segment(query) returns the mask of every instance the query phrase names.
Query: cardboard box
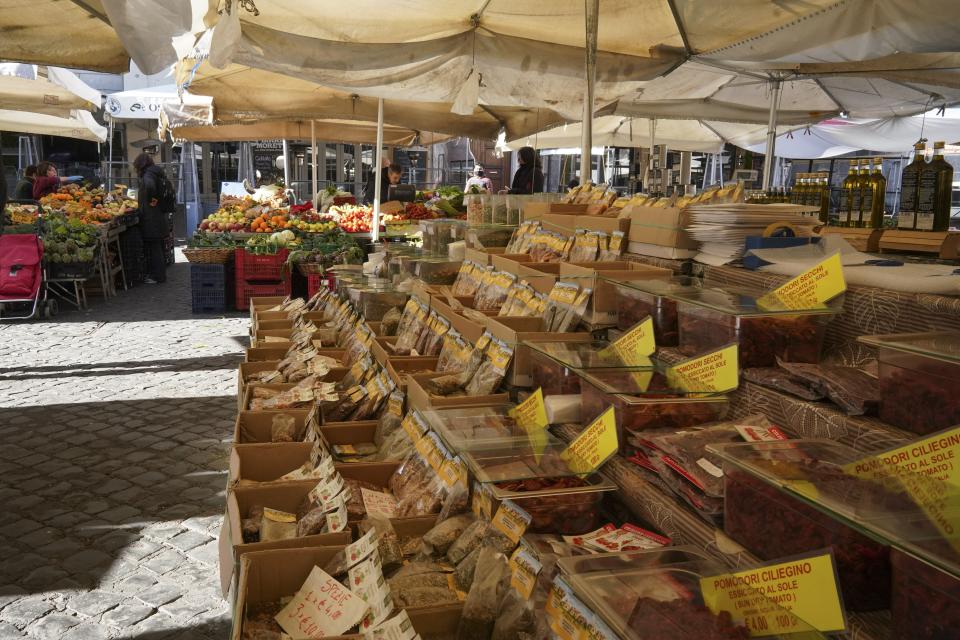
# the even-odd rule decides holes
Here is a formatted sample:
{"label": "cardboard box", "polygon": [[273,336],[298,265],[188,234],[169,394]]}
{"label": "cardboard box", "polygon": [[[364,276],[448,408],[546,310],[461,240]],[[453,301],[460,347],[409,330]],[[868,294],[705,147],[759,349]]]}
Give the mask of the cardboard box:
{"label": "cardboard box", "polygon": [[320,426],[320,432],[329,445],[337,445],[367,443],[372,443],[379,422],[376,420],[350,422],[328,423]]}
{"label": "cardboard box", "polygon": [[335,468],[344,478],[366,482],[381,487],[388,487],[390,479],[401,465],[401,462],[358,462],[356,463],[339,463],[335,464]]}
{"label": "cardboard box", "polygon": [[414,373],[435,372],[439,357],[401,356],[391,356],[387,362],[386,371],[388,375],[401,389],[406,389],[408,374]]}
{"label": "cardboard box", "polygon": [[247,349],[244,361],[249,362],[276,361],[282,360],[285,357],[290,345],[285,347],[281,346],[255,347],[251,347]]}
{"label": "cardboard box", "polygon": [[318,483],[314,480],[306,480],[245,487],[237,486],[227,491],[227,508],[219,539],[221,585],[224,596],[229,593],[231,585],[235,584],[240,560],[243,554],[253,551],[307,547],[318,547],[349,544],[352,536],[349,530],[337,533],[312,535],[277,541],[249,543],[243,543],[241,522],[252,506],[257,505],[295,513],[306,496]]}
{"label": "cardboard box", "polygon": [[506,247],[496,247],[480,249],[467,247],[465,250],[465,260],[473,262],[482,266],[486,266],[490,265],[493,257],[504,253]]}
{"label": "cardboard box", "polygon": [[[241,640],[247,608],[266,603],[272,603],[294,595],[300,588],[315,566],[325,567],[342,547],[330,547],[295,548],[252,552],[244,555],[240,566],[238,588],[231,640]],[[462,613],[462,603],[411,609],[406,610],[416,632],[424,637],[455,637]],[[358,640],[363,637],[359,635],[329,636],[328,640]]]}
{"label": "cardboard box", "polygon": [[576,217],[576,228],[580,228],[611,234],[615,231],[621,231],[625,233],[629,231],[631,221],[629,217],[612,217],[602,216],[587,215]]}
{"label": "cardboard box", "polygon": [[469,319],[454,311],[452,307],[446,302],[446,299],[434,298],[431,304],[431,308],[450,322],[452,327],[458,331],[468,342],[475,343],[480,338],[485,330],[485,324],[481,324],[474,320]]}
{"label": "cardboard box", "polygon": [[633,254],[677,260],[683,260],[693,258],[697,255],[698,250],[694,249],[685,249],[638,242],[628,242],[627,247],[627,251]]}
{"label": "cardboard box", "polygon": [[386,367],[387,361],[390,356],[385,349],[384,344],[379,341],[379,339],[374,339],[370,345],[370,351],[374,359],[378,362],[381,367]]}
{"label": "cardboard box", "polygon": [[551,202],[549,208],[548,213],[552,214],[571,215],[586,215],[589,204],[580,204],[557,202]]}
{"label": "cardboard box", "polygon": [[255,320],[258,314],[281,304],[288,299],[286,296],[275,296],[271,297],[254,297],[250,299],[249,308],[251,320]]}
{"label": "cardboard box", "polygon": [[545,229],[559,233],[566,236],[572,235],[576,228],[576,217],[572,215],[549,213],[540,218],[541,224]]}
{"label": "cardboard box", "polygon": [[689,223],[688,213],[684,210],[675,208],[627,207],[623,210],[628,213],[631,221],[628,238],[630,242],[634,242],[671,247],[682,249],[695,249],[700,245],[690,237],[685,230]]}
{"label": "cardboard box", "polygon": [[549,213],[551,202],[547,201],[529,201],[525,200],[521,207],[522,222],[533,219],[539,219],[543,216]]}
{"label": "cardboard box", "polygon": [[270,389],[276,391],[285,391],[291,389],[297,385],[294,383],[253,383],[247,385],[240,409],[241,410],[250,410],[253,393],[253,388],[261,388]]}
{"label": "cardboard box", "polygon": [[277,414],[285,414],[294,417],[296,424],[299,433],[305,434],[307,429],[311,424],[315,424],[318,418],[316,409],[288,409],[290,410],[254,411],[245,410],[239,411],[236,419],[233,440],[235,444],[271,443],[271,433],[273,416]]}
{"label": "cardboard box", "polygon": [[585,322],[595,325],[617,324],[617,297],[616,286],[597,276],[601,273],[605,277],[627,280],[669,279],[674,273],[669,269],[629,262],[608,262],[606,263],[591,263],[591,265],[562,263],[560,267],[560,280],[576,278],[581,287],[589,287],[593,290],[587,311],[583,318]]}
{"label": "cardboard box", "polygon": [[297,469],[310,460],[310,455],[314,445],[307,442],[285,442],[277,443],[240,444],[233,447],[230,455],[228,485],[251,483],[277,483],[285,475]]}
{"label": "cardboard box", "polygon": [[520,268],[521,264],[531,262],[531,257],[527,254],[504,254],[491,256],[491,263],[496,270],[516,275],[520,274]]}
{"label": "cardboard box", "polygon": [[529,387],[532,383],[530,367],[531,363],[530,349],[522,344],[526,342],[590,342],[593,336],[587,332],[578,332],[564,333],[543,331],[543,318],[535,317],[520,317],[502,316],[491,319],[488,329],[493,336],[514,347],[514,355],[504,381],[509,385],[520,387]]}
{"label": "cardboard box", "polygon": [[252,374],[277,370],[281,361],[279,360],[269,360],[257,362],[241,362],[238,368],[237,385],[237,397],[238,411],[242,409],[243,402],[246,394],[246,378]]}
{"label": "cardboard box", "polygon": [[510,399],[508,393],[500,393],[483,396],[458,396],[448,397],[431,395],[422,386],[425,381],[445,374],[433,373],[431,374],[415,374],[408,377],[407,398],[409,407],[425,411],[438,408],[451,408],[485,406],[494,406],[508,403]]}

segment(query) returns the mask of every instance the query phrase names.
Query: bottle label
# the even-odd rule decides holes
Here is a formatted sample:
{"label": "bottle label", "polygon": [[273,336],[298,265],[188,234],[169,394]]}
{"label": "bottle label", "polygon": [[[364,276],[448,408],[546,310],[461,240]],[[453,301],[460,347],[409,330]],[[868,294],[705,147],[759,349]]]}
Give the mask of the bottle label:
{"label": "bottle label", "polygon": [[849,190],[845,188],[840,193],[838,211],[839,219],[841,223],[845,223],[849,221]]}
{"label": "bottle label", "polygon": [[936,172],[927,170],[921,170],[919,177],[919,183],[916,207],[916,229],[921,230],[933,230],[936,199],[937,183],[937,176]]}
{"label": "bottle label", "polygon": [[898,228],[905,229],[914,229],[916,221],[916,212],[918,180],[918,172],[908,168],[903,174],[901,185],[901,199],[900,210],[898,216]]}

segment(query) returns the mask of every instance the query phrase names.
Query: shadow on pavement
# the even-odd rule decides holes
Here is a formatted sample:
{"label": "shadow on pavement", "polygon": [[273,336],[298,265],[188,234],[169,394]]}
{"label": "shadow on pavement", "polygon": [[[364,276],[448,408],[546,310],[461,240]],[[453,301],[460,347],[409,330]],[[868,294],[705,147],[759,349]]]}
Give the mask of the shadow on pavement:
{"label": "shadow on pavement", "polygon": [[236,414],[236,396],[228,396],[79,403],[0,409],[0,469],[5,481],[0,488],[4,517],[0,523],[0,589],[12,585],[31,593],[82,588],[100,588],[142,572],[150,576],[179,575],[192,569],[215,578],[217,558],[215,538],[224,509],[228,462],[227,453]]}
{"label": "shadow on pavement", "polygon": [[0,380],[15,380],[59,378],[147,374],[157,372],[172,372],[234,369],[242,359],[242,354],[226,354],[226,355],[176,359],[143,360],[120,362],[108,362],[85,364],[67,364],[59,366],[15,367],[0,367]]}

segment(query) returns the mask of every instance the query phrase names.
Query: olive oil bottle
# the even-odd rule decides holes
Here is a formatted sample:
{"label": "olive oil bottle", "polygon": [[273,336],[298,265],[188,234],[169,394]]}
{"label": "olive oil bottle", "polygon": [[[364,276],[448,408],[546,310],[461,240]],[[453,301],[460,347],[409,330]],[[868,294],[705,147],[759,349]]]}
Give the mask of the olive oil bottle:
{"label": "olive oil bottle", "polygon": [[859,160],[851,160],[847,177],[843,180],[840,202],[839,216],[840,226],[849,227],[855,226],[853,212],[854,189],[857,185],[857,211],[859,211],[859,193],[858,184],[859,178],[858,174],[859,164]]}
{"label": "olive oil bottle", "polygon": [[918,183],[917,214],[916,230],[943,232],[949,229],[953,170],[951,165],[944,160],[943,153],[945,146],[944,142],[935,142],[934,147],[934,155],[931,161],[921,167]]}
{"label": "olive oil bottle", "polygon": [[914,158],[903,170],[901,178],[901,187],[900,204],[897,222],[898,229],[909,230],[916,229],[917,202],[920,172],[924,165],[924,154],[925,144],[922,140],[914,145]]}
{"label": "olive oil bottle", "polygon": [[829,221],[830,195],[829,174],[825,172],[818,173],[818,192],[820,212],[819,213],[819,221],[826,225]]}
{"label": "olive oil bottle", "polygon": [[878,229],[882,227],[884,214],[886,189],[886,180],[882,172],[882,158],[875,157],[873,171],[869,177],[868,185],[865,189],[869,188],[869,194],[865,191],[863,206],[863,217],[869,228]]}

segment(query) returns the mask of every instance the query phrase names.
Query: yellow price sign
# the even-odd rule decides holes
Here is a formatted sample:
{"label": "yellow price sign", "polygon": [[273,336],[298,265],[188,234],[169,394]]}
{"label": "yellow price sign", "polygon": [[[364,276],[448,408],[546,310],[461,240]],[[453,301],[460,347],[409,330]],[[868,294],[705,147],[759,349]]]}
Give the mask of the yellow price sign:
{"label": "yellow price sign", "polygon": [[730,345],[701,356],[695,357],[668,368],[666,372],[668,384],[675,389],[693,393],[698,392],[724,392],[733,390],[737,388],[739,379],[738,345]]}
{"label": "yellow price sign", "polygon": [[642,366],[652,365],[649,358],[656,350],[653,321],[648,315],[646,318],[627,331],[619,338],[603,350],[604,355],[611,353],[618,355],[627,365]]}
{"label": "yellow price sign", "polygon": [[716,614],[726,611],[736,620],[742,622],[754,636],[766,636],[779,634],[817,631],[827,633],[843,632],[846,628],[846,620],[840,596],[833,554],[827,553],[768,565],[730,574],[701,578],[701,589],[705,605]]}
{"label": "yellow price sign", "polygon": [[548,421],[541,387],[539,388],[525,400],[510,410],[507,414],[514,419],[519,427],[525,431],[535,454],[536,462],[538,462],[547,444],[547,433]]}
{"label": "yellow price sign", "polygon": [[758,306],[769,308],[804,309],[820,307],[830,300],[845,292],[847,288],[843,272],[842,262],[839,253],[836,253],[757,300]]}
{"label": "yellow price sign", "polygon": [[571,470],[579,474],[588,474],[595,471],[618,451],[619,446],[615,413],[614,407],[611,406],[588,426],[561,454],[561,458],[566,462]]}

